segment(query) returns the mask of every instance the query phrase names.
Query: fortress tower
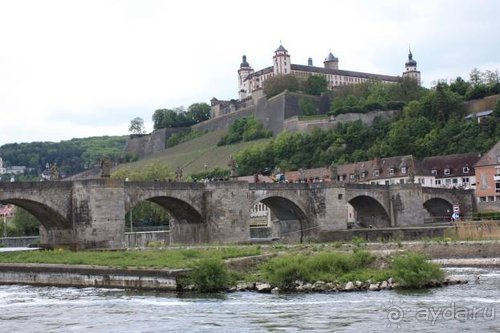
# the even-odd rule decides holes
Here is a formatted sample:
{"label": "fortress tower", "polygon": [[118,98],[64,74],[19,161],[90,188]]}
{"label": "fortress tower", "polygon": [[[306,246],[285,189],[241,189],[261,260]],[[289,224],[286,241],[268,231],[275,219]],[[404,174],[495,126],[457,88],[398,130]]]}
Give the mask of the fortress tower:
{"label": "fortress tower", "polygon": [[328,69],[332,69],[337,70],[339,69],[338,66],[339,59],[334,56],[330,51],[329,53],[325,59],[324,63],[324,67]]}
{"label": "fortress tower", "polygon": [[247,76],[255,71],[252,69],[247,61],[246,55],[243,55],[239,70],[238,71],[238,89],[239,99],[241,100],[245,98],[251,94],[251,89],[250,84],[251,83],[246,80]]}
{"label": "fortress tower", "polygon": [[290,74],[291,72],[291,66],[290,55],[289,55],[287,50],[280,44],[273,57],[274,76],[275,75],[283,75]]}
{"label": "fortress tower", "polygon": [[409,49],[408,60],[405,64],[406,71],[401,75],[404,77],[408,77],[417,80],[417,81],[420,86],[421,82],[421,76],[420,71],[417,71],[417,63],[414,59],[413,61],[413,56],[411,50],[412,49]]}

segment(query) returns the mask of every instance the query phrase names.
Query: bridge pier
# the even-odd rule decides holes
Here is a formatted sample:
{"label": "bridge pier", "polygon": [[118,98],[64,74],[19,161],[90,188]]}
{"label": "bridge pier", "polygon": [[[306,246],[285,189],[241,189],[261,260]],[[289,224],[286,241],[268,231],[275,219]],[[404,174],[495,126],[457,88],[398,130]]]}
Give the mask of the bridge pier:
{"label": "bridge pier", "polygon": [[72,199],[72,223],[74,235],[73,245],[75,249],[98,248],[120,248],[124,246],[125,210],[125,200],[123,180],[104,179],[98,179],[73,182]]}

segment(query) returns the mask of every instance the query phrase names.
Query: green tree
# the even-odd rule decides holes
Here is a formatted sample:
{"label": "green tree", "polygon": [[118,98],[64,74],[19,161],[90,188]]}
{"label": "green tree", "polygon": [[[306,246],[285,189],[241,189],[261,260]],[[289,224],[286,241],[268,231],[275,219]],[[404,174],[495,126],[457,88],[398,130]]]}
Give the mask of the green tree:
{"label": "green tree", "polygon": [[279,94],[286,90],[293,92],[298,91],[300,86],[297,78],[293,75],[289,74],[287,75],[282,75],[273,77],[266,80],[263,87],[264,92],[268,98],[270,98]]}
{"label": "green tree", "polygon": [[318,96],[327,91],[328,87],[328,83],[324,75],[310,75],[304,83],[304,91],[305,93]]}
{"label": "green tree", "polygon": [[499,119],[500,119],[500,100],[497,100],[497,101],[493,110],[493,116]]}
{"label": "green tree", "polygon": [[31,236],[39,234],[39,221],[31,214],[27,211],[20,207],[16,207],[14,216],[10,223],[9,228],[8,234],[11,236]]}
{"label": "green tree", "polygon": [[211,110],[210,106],[206,103],[194,103],[188,107],[187,116],[187,117],[191,119],[196,123],[197,123],[210,119],[210,114]]}
{"label": "green tree", "polygon": [[139,117],[135,117],[135,118],[131,120],[128,130],[130,134],[144,134],[145,132],[144,121],[143,119]]}

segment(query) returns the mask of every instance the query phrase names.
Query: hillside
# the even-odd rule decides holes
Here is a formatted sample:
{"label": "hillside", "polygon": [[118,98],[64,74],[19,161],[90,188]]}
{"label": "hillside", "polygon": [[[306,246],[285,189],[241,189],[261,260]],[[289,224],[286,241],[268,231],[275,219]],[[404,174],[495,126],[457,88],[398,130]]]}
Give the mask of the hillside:
{"label": "hillside", "polygon": [[178,145],[135,162],[131,163],[123,164],[115,168],[115,171],[125,167],[133,169],[139,169],[151,164],[159,163],[168,165],[173,173],[177,167],[183,167],[183,176],[185,177],[193,173],[203,172],[206,164],[207,170],[211,170],[217,167],[223,169],[229,169],[228,164],[230,156],[254,144],[267,142],[271,139],[263,139],[249,142],[245,142],[224,146],[217,146],[217,142],[228,131],[224,130],[210,132],[200,137]]}
{"label": "hillside", "polygon": [[44,169],[49,165],[56,165],[61,175],[70,175],[78,173],[93,167],[98,164],[102,156],[106,155],[115,160],[121,156],[126,140],[127,136],[104,136],[98,137],[78,138],[56,142],[11,143],[0,146],[0,157],[3,159],[4,167],[15,166],[23,166],[27,168],[29,174],[23,175],[28,178],[37,178]]}

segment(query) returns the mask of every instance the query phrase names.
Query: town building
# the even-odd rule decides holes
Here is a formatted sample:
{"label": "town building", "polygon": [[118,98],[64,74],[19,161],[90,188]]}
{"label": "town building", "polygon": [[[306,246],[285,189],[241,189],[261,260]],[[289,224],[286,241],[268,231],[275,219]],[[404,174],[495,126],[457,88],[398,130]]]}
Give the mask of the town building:
{"label": "town building", "polygon": [[478,204],[478,209],[481,211],[500,211],[500,140],[486,153],[482,157],[475,165],[476,181],[476,196]]}
{"label": "town building", "polygon": [[420,165],[422,175],[429,178],[430,184],[422,184],[422,185],[431,187],[454,188],[472,189],[476,188],[476,175],[474,165],[480,160],[481,155],[477,153],[466,153],[462,154],[458,154],[439,156],[427,157],[422,160]]}
{"label": "town building", "polygon": [[[238,92],[239,100],[243,101],[253,98],[259,98],[263,95],[262,90],[265,81],[275,76],[292,74],[299,79],[306,79],[311,75],[322,75],[326,78],[329,90],[339,86],[357,84],[372,81],[378,81],[388,83],[396,83],[402,78],[398,76],[368,73],[341,69],[339,67],[339,59],[329,52],[323,63],[323,67],[314,66],[311,58],[308,59],[308,65],[295,64],[291,62],[291,55],[281,44],[274,53],[272,60],[272,65],[256,71],[252,68],[247,60],[246,55],[243,55],[241,64],[238,70]],[[417,63],[414,59],[410,49],[408,56],[408,60],[405,64],[405,70],[401,76],[416,79],[420,85],[421,79],[420,73],[417,69]]]}

